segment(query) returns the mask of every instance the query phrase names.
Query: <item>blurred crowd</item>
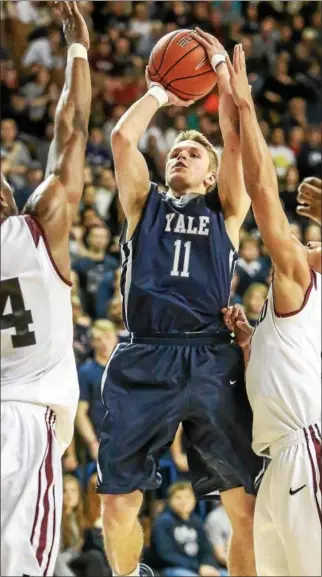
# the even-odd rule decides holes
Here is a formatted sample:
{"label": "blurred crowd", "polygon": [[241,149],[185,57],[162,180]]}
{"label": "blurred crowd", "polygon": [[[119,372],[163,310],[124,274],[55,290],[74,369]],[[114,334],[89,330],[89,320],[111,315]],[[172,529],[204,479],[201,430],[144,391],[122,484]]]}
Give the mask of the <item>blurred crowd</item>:
{"label": "blurred crowd", "polygon": [[[118,198],[110,144],[111,131],[131,103],[142,95],[146,89],[144,71],[154,44],[165,34],[178,28],[193,28],[197,25],[219,38],[229,53],[236,42],[242,42],[246,53],[249,78],[262,129],[271,152],[279,182],[281,198],[295,235],[302,241],[320,240],[321,228],[296,215],[296,193],[299,182],[307,176],[321,176],[321,14],[319,2],[299,1],[246,1],[98,2],[81,0],[79,4],[90,31],[92,44],[89,57],[92,74],[93,100],[86,157],[85,183],[81,205],[73,226],[70,241],[73,275],[72,303],[74,324],[74,347],[79,372],[80,394],[75,437],[64,457],[64,515],[61,550],[56,575],[110,575],[103,552],[99,503],[94,491],[96,458],[104,408],[101,403],[100,382],[104,368],[116,343],[126,335],[120,295],[120,253],[118,241],[124,217]],[[1,2],[1,169],[14,188],[16,201],[20,210],[44,177],[48,151],[53,134],[53,120],[64,77],[66,46],[62,34],[59,10],[54,2],[30,0]],[[187,465],[184,436],[179,428],[174,445],[161,462],[165,482],[160,492],[146,499],[142,513],[148,562],[164,575],[209,575],[226,574],[226,548],[230,527],[221,506],[196,504],[186,479]],[[180,130],[193,128],[202,131],[221,154],[222,144],[218,120],[218,95],[215,91],[188,109],[164,108],[159,111],[140,143],[153,181],[164,187],[165,157]],[[240,257],[232,283],[232,302],[242,303],[251,324],[255,323],[265,299],[271,278],[271,263],[250,212],[241,231]]]}

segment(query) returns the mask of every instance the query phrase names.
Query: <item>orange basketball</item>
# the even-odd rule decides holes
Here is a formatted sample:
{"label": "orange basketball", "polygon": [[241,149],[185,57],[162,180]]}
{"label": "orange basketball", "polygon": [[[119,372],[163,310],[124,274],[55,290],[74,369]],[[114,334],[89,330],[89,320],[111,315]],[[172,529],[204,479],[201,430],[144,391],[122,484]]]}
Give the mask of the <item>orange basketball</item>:
{"label": "orange basketball", "polygon": [[170,33],[161,38],[155,46],[151,54],[149,61],[149,72],[151,80],[162,84],[164,88],[172,92],[184,100],[197,100],[209,93],[216,84],[216,74],[212,68],[203,46],[198,43],[197,36],[190,30],[181,29]]}

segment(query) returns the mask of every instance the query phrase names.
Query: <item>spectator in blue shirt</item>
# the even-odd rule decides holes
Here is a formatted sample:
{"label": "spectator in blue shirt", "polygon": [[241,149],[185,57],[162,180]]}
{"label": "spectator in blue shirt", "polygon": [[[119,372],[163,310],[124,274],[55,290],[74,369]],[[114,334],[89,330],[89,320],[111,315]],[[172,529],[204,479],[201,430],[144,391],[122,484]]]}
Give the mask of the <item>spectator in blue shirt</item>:
{"label": "spectator in blue shirt", "polygon": [[198,576],[217,577],[219,573],[216,568],[216,562],[212,551],[212,547],[204,529],[202,520],[194,511],[196,503],[193,491],[190,483],[185,481],[173,484],[168,490],[168,505],[162,514],[156,519],[151,536],[151,547],[149,553],[155,569],[162,570],[162,575],[166,577],[175,577]]}
{"label": "spectator in blue shirt", "polygon": [[78,370],[79,383],[80,387],[80,398],[75,422],[77,430],[85,442],[90,456],[93,460],[97,460],[97,456],[101,426],[105,412],[105,408],[101,398],[101,380],[106,365],[117,343],[117,338],[114,325],[110,321],[102,319],[95,321],[90,332],[91,340],[91,344],[94,351],[93,359],[89,360],[80,366]]}
{"label": "spectator in blue shirt", "polygon": [[85,241],[87,245],[87,254],[75,260],[73,264],[73,270],[78,273],[81,299],[84,307],[84,311],[93,318],[101,318],[105,316],[108,302],[113,296],[113,287],[115,270],[118,266],[118,262],[116,258],[106,253],[111,240],[111,234],[109,229],[104,226],[92,226],[85,236]]}

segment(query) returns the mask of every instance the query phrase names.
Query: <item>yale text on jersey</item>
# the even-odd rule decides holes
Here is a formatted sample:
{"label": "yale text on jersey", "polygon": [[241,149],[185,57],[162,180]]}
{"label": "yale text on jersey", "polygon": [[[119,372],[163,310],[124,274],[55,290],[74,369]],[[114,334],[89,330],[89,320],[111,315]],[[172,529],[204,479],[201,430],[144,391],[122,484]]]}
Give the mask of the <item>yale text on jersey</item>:
{"label": "yale text on jersey", "polygon": [[210,218],[207,216],[188,216],[186,217],[182,214],[178,214],[174,212],[166,214],[166,221],[165,232],[172,232],[191,235],[198,235],[209,236],[209,224]]}

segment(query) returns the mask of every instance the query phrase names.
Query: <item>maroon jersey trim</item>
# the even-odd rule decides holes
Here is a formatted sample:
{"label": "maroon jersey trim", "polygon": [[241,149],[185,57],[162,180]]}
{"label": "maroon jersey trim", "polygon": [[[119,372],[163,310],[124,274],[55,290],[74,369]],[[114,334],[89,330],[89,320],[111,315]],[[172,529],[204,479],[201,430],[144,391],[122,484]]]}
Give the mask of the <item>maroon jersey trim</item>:
{"label": "maroon jersey trim", "polygon": [[25,215],[24,217],[27,224],[29,228],[36,246],[38,247],[40,237],[42,237],[49,257],[51,261],[53,267],[59,277],[64,283],[70,287],[72,287],[72,283],[62,275],[57,266],[52,255],[46,236],[45,232],[41,224],[31,215]]}
{"label": "maroon jersey trim", "polygon": [[276,311],[275,304],[274,305],[274,310],[276,317],[281,318],[285,318],[289,317],[294,316],[302,311],[305,307],[309,299],[313,286],[316,288],[317,285],[316,274],[312,269],[310,269],[311,277],[311,281],[309,286],[305,294],[304,300],[301,307],[298,309],[289,313],[279,313]]}

